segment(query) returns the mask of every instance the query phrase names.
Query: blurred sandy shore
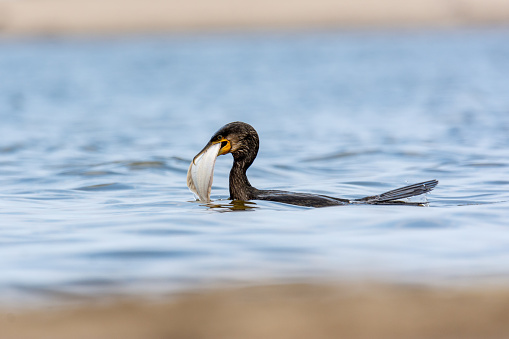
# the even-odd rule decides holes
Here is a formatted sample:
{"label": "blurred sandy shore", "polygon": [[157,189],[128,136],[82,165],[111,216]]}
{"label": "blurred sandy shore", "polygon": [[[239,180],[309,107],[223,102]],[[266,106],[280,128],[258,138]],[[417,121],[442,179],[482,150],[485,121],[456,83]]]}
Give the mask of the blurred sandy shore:
{"label": "blurred sandy shore", "polygon": [[392,339],[433,338],[509,338],[509,289],[477,288],[462,289],[380,285],[343,285],[339,286],[295,284],[291,285],[271,285],[213,291],[183,295],[173,299],[154,303],[143,301],[120,301],[106,305],[90,305],[67,310],[55,309],[26,312],[0,312],[0,330],[2,339],[50,339],[121,338],[125,339],[168,338],[240,338],[244,339],[261,338],[293,339],[324,338],[388,338]]}
{"label": "blurred sandy shore", "polygon": [[10,35],[59,34],[84,34],[125,33],[220,29],[260,29],[307,27],[327,28],[334,27],[430,27],[509,24],[509,1],[505,0],[307,0],[296,1],[282,0],[191,0],[187,1],[163,0],[0,0],[0,32]]}

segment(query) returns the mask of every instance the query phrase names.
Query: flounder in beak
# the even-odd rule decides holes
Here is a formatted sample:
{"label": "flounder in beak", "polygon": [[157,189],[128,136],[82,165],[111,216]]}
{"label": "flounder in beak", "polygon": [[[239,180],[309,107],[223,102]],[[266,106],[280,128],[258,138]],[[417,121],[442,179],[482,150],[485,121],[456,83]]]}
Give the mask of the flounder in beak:
{"label": "flounder in beak", "polygon": [[198,155],[197,154],[191,163],[187,175],[187,185],[191,191],[197,196],[198,200],[205,202],[210,202],[211,187],[212,187],[214,167],[216,160],[220,152],[221,147],[221,143],[208,144]]}

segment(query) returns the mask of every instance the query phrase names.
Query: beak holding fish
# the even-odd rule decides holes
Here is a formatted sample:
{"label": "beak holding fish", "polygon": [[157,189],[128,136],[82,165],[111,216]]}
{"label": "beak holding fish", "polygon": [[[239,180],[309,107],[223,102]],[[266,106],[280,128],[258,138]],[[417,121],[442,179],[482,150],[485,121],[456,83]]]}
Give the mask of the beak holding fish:
{"label": "beak holding fish", "polygon": [[204,148],[204,149],[195,156],[189,167],[187,175],[187,185],[197,198],[197,200],[204,202],[210,202],[210,197],[215,163],[218,156],[230,152],[231,148],[231,142],[219,135],[215,139],[210,141]]}

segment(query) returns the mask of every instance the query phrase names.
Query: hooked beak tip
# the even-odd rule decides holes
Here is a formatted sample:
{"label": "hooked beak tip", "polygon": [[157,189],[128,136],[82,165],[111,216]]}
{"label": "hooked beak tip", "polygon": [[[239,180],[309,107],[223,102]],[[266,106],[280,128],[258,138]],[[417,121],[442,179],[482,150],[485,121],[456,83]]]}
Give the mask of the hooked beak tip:
{"label": "hooked beak tip", "polygon": [[200,157],[203,153],[205,153],[208,148],[213,144],[209,143],[193,158],[192,162],[195,166],[196,164],[196,159]]}

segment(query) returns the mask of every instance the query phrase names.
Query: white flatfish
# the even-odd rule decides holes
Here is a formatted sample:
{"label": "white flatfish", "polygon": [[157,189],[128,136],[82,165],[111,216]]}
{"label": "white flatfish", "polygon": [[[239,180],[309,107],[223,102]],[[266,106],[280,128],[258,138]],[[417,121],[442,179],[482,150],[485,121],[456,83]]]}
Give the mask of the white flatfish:
{"label": "white flatfish", "polygon": [[210,202],[211,187],[213,182],[213,175],[215,163],[221,146],[222,144],[218,143],[210,146],[190,164],[187,175],[187,184],[190,190],[194,193],[198,200],[205,202]]}

